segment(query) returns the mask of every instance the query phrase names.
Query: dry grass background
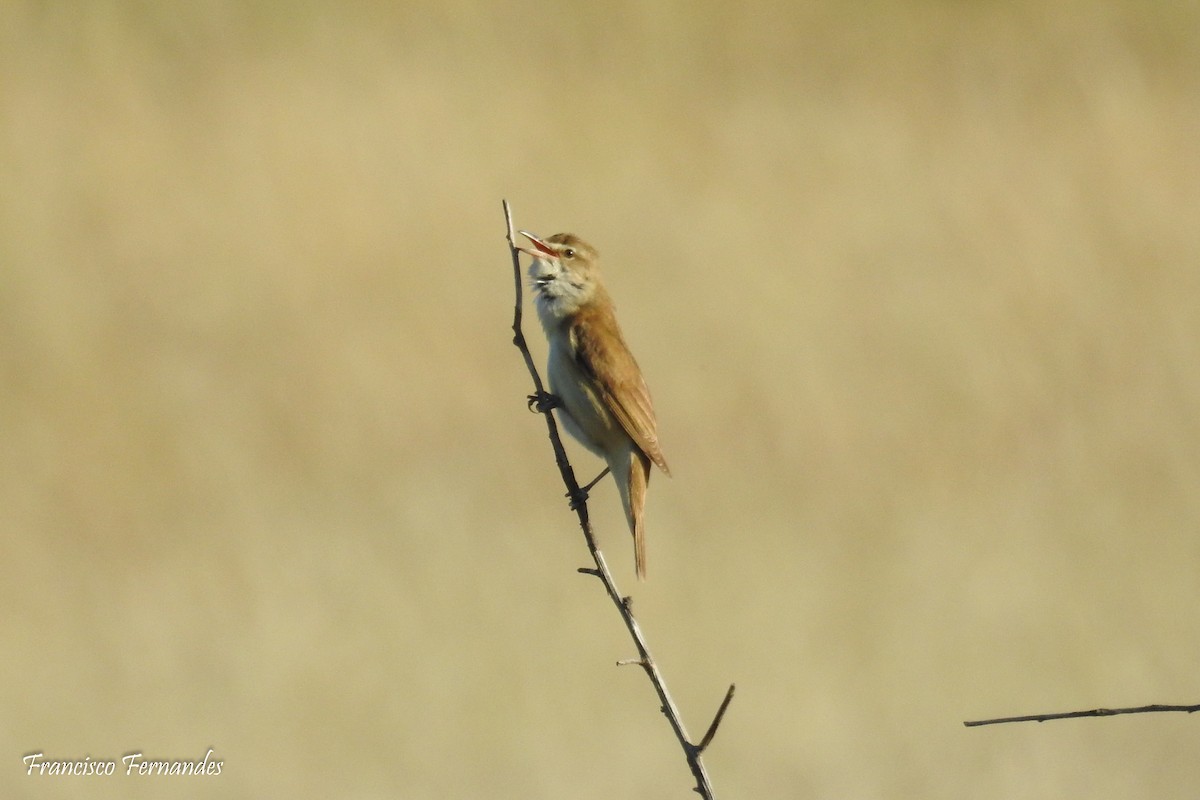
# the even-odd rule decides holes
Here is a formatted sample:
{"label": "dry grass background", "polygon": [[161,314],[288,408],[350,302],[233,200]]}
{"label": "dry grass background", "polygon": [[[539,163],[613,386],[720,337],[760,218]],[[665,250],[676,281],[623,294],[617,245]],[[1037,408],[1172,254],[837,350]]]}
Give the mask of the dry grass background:
{"label": "dry grass background", "polygon": [[[562,496],[540,420],[524,411],[527,378],[509,338],[511,280],[499,200],[509,197],[522,228],[580,233],[600,247],[628,335],[653,387],[674,480],[655,479],[649,506],[650,583],[634,587],[629,544],[611,485],[592,504],[606,552],[621,571],[693,732],[701,729],[731,679],[740,691],[708,760],[721,797],[904,798],[1195,797],[1200,719],[1163,715],[964,730],[963,718],[1200,699],[1200,420],[1200,14],[1194,2],[616,3],[602,8],[439,0],[435,3],[7,3],[0,12],[0,525],[3,529],[0,793],[7,797],[688,797],[688,774],[641,673],[612,666],[631,651],[598,586],[573,572],[586,555]],[[211,745],[225,766],[220,778],[27,778],[21,755],[200,758]]]}

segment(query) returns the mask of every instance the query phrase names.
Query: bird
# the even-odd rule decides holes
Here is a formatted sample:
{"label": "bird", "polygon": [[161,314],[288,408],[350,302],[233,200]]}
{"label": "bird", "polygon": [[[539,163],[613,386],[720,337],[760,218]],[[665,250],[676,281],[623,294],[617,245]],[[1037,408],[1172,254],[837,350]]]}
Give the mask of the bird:
{"label": "bird", "polygon": [[534,247],[517,249],[533,257],[528,273],[536,300],[536,310],[549,344],[548,383],[565,429],[588,450],[604,459],[608,467],[582,490],[584,494],[609,472],[614,478],[634,542],[635,567],[638,580],[646,580],[646,538],[644,520],[646,494],[652,463],[669,477],[670,471],[658,440],[657,423],[649,389],[617,323],[614,304],[601,278],[597,250],[574,234],[561,233],[542,239],[526,231],[519,231]]}

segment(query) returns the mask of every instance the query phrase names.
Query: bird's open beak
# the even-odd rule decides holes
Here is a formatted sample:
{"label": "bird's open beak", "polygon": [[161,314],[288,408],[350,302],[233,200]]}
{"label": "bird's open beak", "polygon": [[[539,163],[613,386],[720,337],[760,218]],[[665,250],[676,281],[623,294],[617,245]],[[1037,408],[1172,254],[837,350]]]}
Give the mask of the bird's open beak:
{"label": "bird's open beak", "polygon": [[517,247],[518,251],[525,253],[535,258],[541,258],[546,257],[553,258],[557,258],[557,253],[546,243],[536,236],[526,231],[521,230],[517,232],[527,238],[532,242],[536,250],[521,247]]}

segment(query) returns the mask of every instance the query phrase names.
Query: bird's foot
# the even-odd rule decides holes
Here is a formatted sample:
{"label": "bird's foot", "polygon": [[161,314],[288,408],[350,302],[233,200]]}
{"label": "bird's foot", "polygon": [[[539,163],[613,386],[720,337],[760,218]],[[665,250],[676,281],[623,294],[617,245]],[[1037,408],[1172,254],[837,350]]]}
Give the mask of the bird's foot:
{"label": "bird's foot", "polygon": [[536,413],[545,413],[555,408],[563,406],[561,398],[548,392],[543,391],[527,396],[527,406],[530,411]]}
{"label": "bird's foot", "polygon": [[587,489],[580,487],[574,492],[567,492],[565,496],[569,499],[569,507],[571,511],[579,511],[587,501],[589,497]]}
{"label": "bird's foot", "polygon": [[577,492],[569,492],[565,495],[570,501],[569,505],[572,511],[576,511],[587,501],[591,489],[603,478],[609,473],[609,468],[607,467],[594,478],[594,479],[584,486],[578,488]]}

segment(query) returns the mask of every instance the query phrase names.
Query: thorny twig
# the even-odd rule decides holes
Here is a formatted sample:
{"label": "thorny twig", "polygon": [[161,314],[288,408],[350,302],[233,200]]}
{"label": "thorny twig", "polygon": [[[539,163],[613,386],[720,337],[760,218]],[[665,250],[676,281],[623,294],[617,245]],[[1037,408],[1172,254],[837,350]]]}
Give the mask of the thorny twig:
{"label": "thorny twig", "polygon": [[964,726],[971,727],[1005,723],[1034,721],[1039,722],[1062,719],[1086,717],[1101,717],[1125,714],[1163,712],[1174,711],[1192,713],[1200,711],[1200,705],[1169,705],[1155,704],[1146,706],[1114,709],[1100,708],[1090,710],[1018,716],[971,721],[964,721]]}

